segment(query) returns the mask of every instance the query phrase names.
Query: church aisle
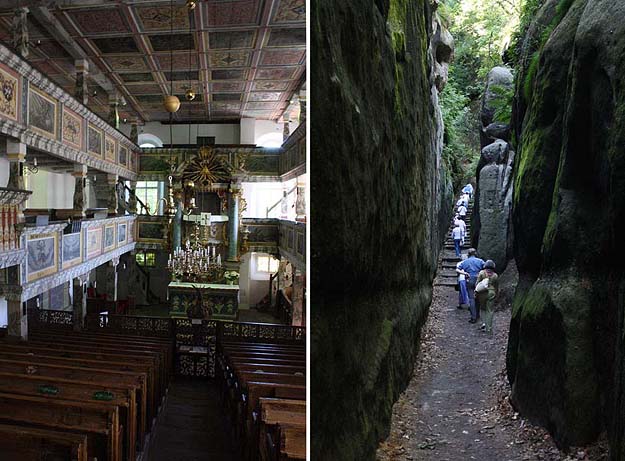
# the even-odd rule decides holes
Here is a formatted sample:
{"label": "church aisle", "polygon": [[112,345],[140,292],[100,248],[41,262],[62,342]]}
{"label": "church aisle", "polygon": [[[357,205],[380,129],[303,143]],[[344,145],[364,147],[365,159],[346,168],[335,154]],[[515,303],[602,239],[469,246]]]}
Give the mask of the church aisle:
{"label": "church aisle", "polygon": [[237,459],[231,444],[226,428],[220,405],[218,387],[213,383],[208,381],[185,379],[177,376],[170,386],[166,405],[160,417],[153,434],[153,440],[147,461],[233,461]]}

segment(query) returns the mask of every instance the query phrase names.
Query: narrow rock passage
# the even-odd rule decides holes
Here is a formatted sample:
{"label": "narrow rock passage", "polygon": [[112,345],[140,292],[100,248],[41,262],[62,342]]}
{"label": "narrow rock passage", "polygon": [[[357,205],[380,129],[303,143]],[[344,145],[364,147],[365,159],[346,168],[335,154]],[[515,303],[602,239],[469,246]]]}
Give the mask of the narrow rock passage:
{"label": "narrow rock passage", "polygon": [[[428,318],[422,332],[420,350],[412,380],[393,408],[390,436],[380,446],[377,453],[377,461],[463,461],[467,460],[488,461],[543,461],[607,460],[605,440],[588,449],[573,449],[568,455],[559,451],[546,431],[529,423],[517,415],[508,401],[509,388],[505,374],[505,361],[511,310],[506,297],[499,296],[493,324],[493,336],[479,330],[480,323],[468,324],[469,314],[468,309],[458,309],[458,294],[455,290],[455,265],[458,260],[448,241],[440,257],[438,274],[434,282],[433,298]],[[500,291],[513,289],[510,276],[500,275]]]}

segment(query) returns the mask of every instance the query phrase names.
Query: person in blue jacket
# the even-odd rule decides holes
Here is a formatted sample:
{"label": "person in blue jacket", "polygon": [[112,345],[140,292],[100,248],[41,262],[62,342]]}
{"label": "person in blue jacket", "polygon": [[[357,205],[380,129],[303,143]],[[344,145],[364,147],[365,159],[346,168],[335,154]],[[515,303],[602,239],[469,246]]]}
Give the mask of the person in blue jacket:
{"label": "person in blue jacket", "polygon": [[477,251],[473,248],[468,249],[468,258],[461,262],[458,266],[456,270],[459,274],[464,274],[468,280],[466,282],[471,316],[469,323],[476,323],[480,316],[479,307],[476,303],[474,291],[479,273],[484,267],[484,261],[477,257]]}

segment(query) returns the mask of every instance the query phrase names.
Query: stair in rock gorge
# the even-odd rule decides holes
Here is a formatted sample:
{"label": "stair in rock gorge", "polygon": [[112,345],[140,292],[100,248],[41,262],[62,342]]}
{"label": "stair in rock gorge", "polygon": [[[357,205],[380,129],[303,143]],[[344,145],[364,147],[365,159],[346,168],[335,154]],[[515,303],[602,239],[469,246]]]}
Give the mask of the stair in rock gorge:
{"label": "stair in rock gorge", "polygon": [[[456,257],[454,243],[451,234],[453,227],[453,217],[452,219],[439,260],[439,264],[436,277],[434,281],[434,286],[445,286],[454,287],[457,282],[457,274],[455,271],[457,263],[462,259]],[[467,209],[467,214],[465,219],[466,227],[466,233],[465,244],[461,246],[462,253],[466,255],[466,251],[470,246],[471,222],[473,207],[473,200],[471,200]]]}

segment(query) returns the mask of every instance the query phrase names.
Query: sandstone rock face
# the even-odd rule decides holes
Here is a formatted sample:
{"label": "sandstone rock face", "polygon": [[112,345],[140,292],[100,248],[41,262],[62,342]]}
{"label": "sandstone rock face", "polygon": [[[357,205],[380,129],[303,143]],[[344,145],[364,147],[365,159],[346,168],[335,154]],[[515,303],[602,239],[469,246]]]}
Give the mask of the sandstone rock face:
{"label": "sandstone rock face", "polygon": [[512,201],[512,169],[515,156],[508,143],[510,131],[509,124],[495,120],[496,106],[507,104],[504,89],[512,90],[513,76],[510,70],[504,67],[495,67],[489,72],[482,101],[480,115],[482,127],[480,133],[482,149],[476,172],[476,190],[472,223],[472,243],[481,257],[495,261],[498,273],[502,273],[511,257],[511,222],[510,217]]}
{"label": "sandstone rock face", "polygon": [[[480,135],[482,149],[494,140],[486,130],[492,123],[500,121],[495,120],[496,108],[494,102],[502,98],[502,92],[507,89],[509,90],[513,87],[514,78],[512,72],[506,67],[496,66],[488,74],[484,93],[482,99],[480,117],[482,128]],[[499,131],[504,131],[500,126]],[[505,125],[503,122],[499,125]],[[500,136],[495,137],[500,139]]]}
{"label": "sandstone rock face", "polygon": [[[513,207],[514,251],[520,278],[514,300],[507,361],[513,403],[523,415],[546,426],[560,445],[580,445],[592,441],[605,429],[608,433],[613,461],[625,459],[625,348],[624,340],[625,296],[624,244],[621,230],[625,217],[625,87],[625,21],[614,20],[625,17],[625,2],[604,0],[577,0],[565,3],[547,0],[536,16],[522,48],[523,67],[519,71],[513,122],[519,141],[514,177]],[[552,31],[540,50],[535,49],[547,24]]]}
{"label": "sandstone rock face", "polygon": [[437,103],[435,62],[430,45],[432,19],[430,5],[424,0],[378,0],[374,2],[318,0],[313,3],[311,80],[316,83],[313,100],[311,187],[313,232],[311,236],[312,264],[311,331],[312,459],[340,461],[374,459],[377,443],[387,435],[393,403],[408,383],[418,346],[419,333],[429,305],[437,258],[449,222],[453,198],[450,180],[441,165],[442,143],[442,123]]}
{"label": "sandstone rock face", "polygon": [[512,204],[512,172],[515,154],[510,148],[509,144],[501,139],[483,148],[478,168],[481,166],[477,183],[476,201],[479,205],[479,239],[477,247],[478,253],[483,259],[491,259],[495,262],[498,274],[506,270],[507,263],[511,256],[510,235],[510,216]]}

